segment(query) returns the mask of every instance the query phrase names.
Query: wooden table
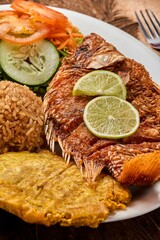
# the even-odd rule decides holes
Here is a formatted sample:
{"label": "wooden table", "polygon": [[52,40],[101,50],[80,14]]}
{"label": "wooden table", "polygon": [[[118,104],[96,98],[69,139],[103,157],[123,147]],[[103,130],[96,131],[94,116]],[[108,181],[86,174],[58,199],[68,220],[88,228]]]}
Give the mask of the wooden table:
{"label": "wooden table", "polygon": [[[18,218],[0,209],[0,240],[72,240],[142,240],[160,240],[160,208],[154,211],[139,217],[127,220],[101,224],[96,230],[88,227],[79,227],[81,228],[67,227],[68,228],[57,226],[47,227],[39,225],[28,224],[22,221]],[[148,45],[139,29],[134,13],[134,11],[146,8],[153,10],[160,19],[160,1],[156,0],[84,0],[34,0],[37,2],[47,5],[69,9],[83,13],[97,18],[107,22],[122,29]],[[7,0],[0,0],[1,4],[10,3],[13,1]],[[155,51],[156,53],[160,55],[160,51]]]}

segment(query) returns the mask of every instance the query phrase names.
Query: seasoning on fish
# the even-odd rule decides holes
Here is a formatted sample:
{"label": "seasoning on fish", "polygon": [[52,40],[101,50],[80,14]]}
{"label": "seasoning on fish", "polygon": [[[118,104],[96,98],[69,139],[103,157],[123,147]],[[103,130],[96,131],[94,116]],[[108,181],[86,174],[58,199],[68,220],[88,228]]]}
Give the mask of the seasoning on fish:
{"label": "seasoning on fish", "polygon": [[[63,152],[64,158],[69,162],[72,156],[81,172],[85,168],[86,176],[89,182],[94,182],[104,167],[107,168],[113,175],[116,178],[121,182],[121,175],[125,161],[134,161],[135,164],[130,164],[130,169],[125,168],[125,173],[128,178],[123,178],[123,184],[146,185],[153,183],[159,179],[159,174],[153,165],[154,172],[147,170],[143,163],[139,169],[141,158],[139,155],[143,154],[146,158],[146,164],[152,169],[152,163],[156,165],[158,170],[160,163],[160,89],[152,80],[144,66],[134,60],[127,58],[122,54],[111,44],[106,42],[103,38],[98,35],[93,33],[85,37],[81,45],[80,44],[72,55],[63,59],[61,67],[51,82],[49,89],[44,98],[45,126],[45,130],[47,141],[52,151],[54,152],[54,145],[57,140]],[[85,126],[83,120],[83,112],[86,105],[93,97],[72,96],[73,88],[78,79],[96,69],[103,69],[111,71],[119,75],[123,80],[126,86],[127,92],[127,100],[138,110],[140,117],[140,124],[136,132],[129,137],[118,140],[101,139],[92,135]],[[133,176],[131,181],[126,171],[131,172],[132,168],[138,168],[138,177]],[[157,155],[151,162],[153,156],[152,151]],[[137,160],[132,160],[134,159],[137,155]]]}

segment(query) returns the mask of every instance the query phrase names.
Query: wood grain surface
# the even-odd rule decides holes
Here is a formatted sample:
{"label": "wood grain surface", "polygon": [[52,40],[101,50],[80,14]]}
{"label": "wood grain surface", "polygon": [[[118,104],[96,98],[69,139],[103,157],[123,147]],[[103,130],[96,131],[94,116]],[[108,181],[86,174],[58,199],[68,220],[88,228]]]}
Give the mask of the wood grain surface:
{"label": "wood grain surface", "polygon": [[18,218],[0,209],[0,240],[160,240],[160,208],[148,214],[132,219],[110,223],[104,223],[100,224],[98,228],[94,229],[87,227],[82,227],[78,228],[72,227],[61,227],[57,225],[49,227],[39,225],[29,224],[24,222]]}
{"label": "wood grain surface", "polygon": [[[123,221],[119,221],[111,223],[102,223],[98,228],[94,229],[87,227],[73,228],[75,227],[61,227],[57,225],[51,227],[47,227],[39,225],[29,224],[10,214],[0,209],[0,240],[160,240],[160,208],[154,211],[139,217]],[[149,47],[143,36],[143,35],[139,29],[135,16],[134,11],[147,8],[153,10],[160,20],[160,0],[71,0],[34,0],[37,2],[47,5],[69,9],[95,17],[111,24],[122,29],[143,42]],[[4,4],[11,3],[11,0],[0,0],[0,4]],[[159,54],[160,54],[160,51],[152,50]]]}

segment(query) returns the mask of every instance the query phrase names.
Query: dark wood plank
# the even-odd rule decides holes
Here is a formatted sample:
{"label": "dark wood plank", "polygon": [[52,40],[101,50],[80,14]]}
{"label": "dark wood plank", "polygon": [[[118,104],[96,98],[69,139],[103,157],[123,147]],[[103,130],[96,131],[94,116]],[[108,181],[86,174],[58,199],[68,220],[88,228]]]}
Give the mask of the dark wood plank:
{"label": "dark wood plank", "polygon": [[160,209],[159,209],[152,212],[139,217],[122,221],[115,222],[109,223],[104,223],[100,224],[98,228],[95,229],[87,227],[82,227],[78,228],[72,227],[61,227],[58,225],[48,227],[40,225],[30,224],[26,223],[15,216],[4,211],[0,209],[0,240],[53,240],[51,239],[58,240],[83,240],[81,239],[90,240],[150,240],[160,240]]}

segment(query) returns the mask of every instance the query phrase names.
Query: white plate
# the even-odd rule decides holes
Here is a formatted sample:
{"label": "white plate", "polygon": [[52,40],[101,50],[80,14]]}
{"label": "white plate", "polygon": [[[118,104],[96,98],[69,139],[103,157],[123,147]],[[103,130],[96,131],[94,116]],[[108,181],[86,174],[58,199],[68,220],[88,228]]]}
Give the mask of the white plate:
{"label": "white plate", "polygon": [[[84,35],[94,32],[100,35],[115,46],[116,46],[119,51],[123,53],[126,57],[132,58],[139,62],[143,64],[149,72],[152,77],[154,81],[160,84],[160,57],[142,43],[128,34],[121,30],[111,25],[86,15],[72,11],[59,8],[54,8],[57,10],[65,14],[75,26],[77,26]],[[160,207],[160,181],[152,186],[143,188],[132,188],[133,197],[131,202],[128,206],[126,210],[117,211],[113,214],[111,214],[105,222],[110,222],[122,220],[131,218],[142,215],[149,212],[154,210]],[[9,10],[9,5],[1,5],[0,10]]]}

